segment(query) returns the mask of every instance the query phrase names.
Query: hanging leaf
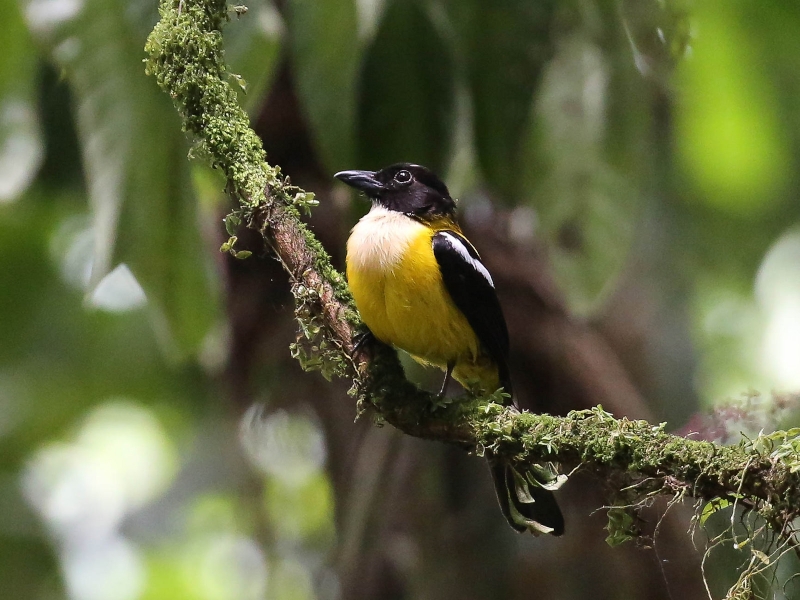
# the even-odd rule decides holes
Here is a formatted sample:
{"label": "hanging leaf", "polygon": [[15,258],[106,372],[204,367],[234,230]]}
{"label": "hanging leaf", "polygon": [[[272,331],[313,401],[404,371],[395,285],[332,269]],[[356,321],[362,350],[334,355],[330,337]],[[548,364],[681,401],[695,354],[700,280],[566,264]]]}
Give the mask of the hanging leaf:
{"label": "hanging leaf", "polygon": [[413,162],[425,165],[441,173],[447,164],[451,143],[455,105],[454,64],[448,47],[426,11],[416,2],[396,1],[388,6],[373,44],[368,50],[360,79],[360,110],[359,119],[360,165],[371,168],[379,168],[395,162]]}
{"label": "hanging leaf", "polygon": [[522,170],[520,150],[529,121],[531,100],[543,69],[553,52],[552,32],[554,11],[557,3],[551,0],[532,2],[525,0],[513,0],[502,2],[486,2],[482,0],[448,0],[446,9],[453,25],[461,59],[464,63],[473,105],[475,140],[479,163],[488,183],[507,198],[513,198],[518,191]]}
{"label": "hanging leaf", "polygon": [[608,128],[610,75],[606,59],[600,47],[584,29],[579,29],[559,41],[559,50],[546,70],[532,112],[531,121],[537,125],[531,128],[525,141],[522,172],[524,193],[536,210],[541,233],[547,241],[553,270],[573,312],[586,317],[599,307],[611,291],[628,257],[638,214],[639,196],[627,170],[621,170],[611,163],[606,150],[611,133]]}
{"label": "hanging leaf", "polygon": [[287,5],[293,69],[301,102],[307,116],[317,148],[326,167],[330,172],[352,167],[354,154],[354,134],[356,89],[355,85],[360,52],[356,0],[289,0]]}
{"label": "hanging leaf", "polygon": [[14,0],[0,0],[0,12],[3,16],[2,35],[3,41],[0,54],[0,203],[14,200],[25,191],[35,176],[42,162],[44,151],[36,105],[36,89],[39,61],[20,11],[18,3]]}
{"label": "hanging leaf", "polygon": [[[118,263],[126,263],[145,293],[152,320],[164,348],[177,358],[196,352],[218,314],[217,296],[209,281],[208,257],[198,231],[197,204],[192,194],[186,158],[188,145],[172,105],[144,74],[141,59],[145,27],[137,28],[113,0],[92,0],[68,5],[75,10],[52,14],[43,3],[29,3],[26,18],[37,39],[48,49],[69,83],[75,102],[77,127],[86,175],[95,241],[90,290]],[[148,16],[152,3],[139,0],[128,4],[132,15]]]}

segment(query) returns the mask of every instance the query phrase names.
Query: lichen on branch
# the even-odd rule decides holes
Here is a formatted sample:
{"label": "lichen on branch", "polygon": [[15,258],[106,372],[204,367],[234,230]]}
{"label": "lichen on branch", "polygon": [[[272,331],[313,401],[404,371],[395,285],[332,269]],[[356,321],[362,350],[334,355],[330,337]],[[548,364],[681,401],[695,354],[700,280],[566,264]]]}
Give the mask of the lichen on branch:
{"label": "lichen on branch", "polygon": [[800,431],[775,434],[735,446],[722,446],[667,434],[661,425],[615,418],[600,408],[573,412],[564,417],[519,412],[489,399],[465,399],[434,410],[433,398],[407,381],[394,351],[378,344],[368,352],[355,352],[353,338],[362,326],[343,275],[333,268],[326,252],[301,220],[298,208],[309,208],[312,196],[289,183],[278,167],[267,164],[265,152],[232,88],[225,64],[221,29],[228,19],[228,7],[223,0],[163,0],[160,7],[161,19],[147,41],[147,69],[174,101],[187,130],[199,141],[213,165],[226,175],[229,193],[240,203],[232,217],[259,231],[291,276],[301,334],[293,351],[309,367],[319,368],[329,377],[335,375],[351,378],[359,400],[372,406],[378,418],[411,435],[456,444],[480,454],[487,450],[516,464],[556,461],[565,470],[582,468],[612,480],[618,494],[624,489],[626,498],[662,493],[703,499],[730,498],[762,515],[774,528],[786,534],[788,524],[800,515]]}
{"label": "lichen on branch", "polygon": [[149,37],[145,49],[147,53],[146,72],[156,78],[158,85],[170,95],[183,119],[184,130],[193,133],[212,157],[212,166],[221,168],[233,190],[249,207],[259,203],[265,189],[269,188],[279,195],[283,192],[278,169],[269,166],[260,140],[250,126],[248,117],[237,101],[236,93],[229,84],[224,59],[222,26],[229,19],[225,0],[210,0],[202,2],[180,0],[173,2],[162,2],[160,6],[161,19]]}

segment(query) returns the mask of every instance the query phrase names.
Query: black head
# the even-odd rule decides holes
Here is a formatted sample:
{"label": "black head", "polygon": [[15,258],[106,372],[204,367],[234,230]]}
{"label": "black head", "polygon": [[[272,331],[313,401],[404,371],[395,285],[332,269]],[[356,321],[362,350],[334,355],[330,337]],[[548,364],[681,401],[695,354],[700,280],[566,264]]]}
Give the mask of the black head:
{"label": "black head", "polygon": [[335,174],[335,177],[351,186],[364,192],[369,198],[388,209],[421,218],[433,218],[444,215],[451,216],[455,211],[455,203],[452,199],[445,184],[431,171],[425,167],[407,163],[398,163],[376,172],[368,171],[343,171]]}

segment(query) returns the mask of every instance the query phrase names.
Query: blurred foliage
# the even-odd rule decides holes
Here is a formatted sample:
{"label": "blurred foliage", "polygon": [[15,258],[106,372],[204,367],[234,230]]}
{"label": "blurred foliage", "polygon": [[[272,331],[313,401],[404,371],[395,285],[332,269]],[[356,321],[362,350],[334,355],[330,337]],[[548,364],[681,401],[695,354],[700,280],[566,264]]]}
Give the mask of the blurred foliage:
{"label": "blurred foliage", "polygon": [[16,9],[13,0],[4,0],[0,7],[4,17],[2,49],[4,59],[0,63],[0,149],[0,203],[11,200],[23,192],[36,174],[43,156],[41,133],[35,107],[38,59],[34,50],[30,34],[20,12]]}
{"label": "blurred foliage", "polygon": [[290,31],[292,57],[302,101],[322,159],[331,169],[338,170],[346,169],[353,162],[355,139],[355,121],[357,69],[360,51],[356,3],[351,0],[329,0],[321,3],[310,0],[289,0],[288,5],[288,20]]}
{"label": "blurred foliage", "polygon": [[[218,377],[230,363],[230,334],[216,252],[222,232],[222,183],[204,165],[187,161],[191,148],[171,104],[142,72],[143,42],[158,16],[151,0],[0,0],[0,395],[0,598],[291,599],[336,596],[329,565],[335,563],[334,497],[318,423],[301,413],[249,414],[240,448]],[[605,3],[588,0],[486,2],[479,0],[289,0],[277,7],[267,0],[252,0],[243,14],[233,11],[226,35],[227,58],[243,103],[254,117],[262,111],[282,61],[289,64],[318,159],[327,172],[411,160],[435,167],[461,195],[466,212],[484,219],[512,210],[512,238],[544,243],[557,281],[576,317],[601,319],[632,274],[674,303],[686,330],[655,317],[648,335],[679,353],[684,335],[693,349],[694,388],[706,404],[749,390],[800,388],[800,184],[796,175],[800,149],[800,6],[783,2],[648,0]],[[654,380],[685,376],[674,364],[654,357]],[[664,393],[653,401],[663,406],[690,406],[692,399]],[[711,558],[728,586],[735,560]],[[259,482],[256,495],[243,492],[244,471]],[[784,582],[793,575],[780,565],[774,575]]]}
{"label": "blurred foliage", "polygon": [[452,138],[454,101],[453,61],[442,34],[421,5],[414,2],[391,2],[385,10],[376,38],[364,57],[362,66],[358,142],[360,146],[359,161],[364,168],[377,169],[396,162],[415,162],[443,172],[446,166]]}

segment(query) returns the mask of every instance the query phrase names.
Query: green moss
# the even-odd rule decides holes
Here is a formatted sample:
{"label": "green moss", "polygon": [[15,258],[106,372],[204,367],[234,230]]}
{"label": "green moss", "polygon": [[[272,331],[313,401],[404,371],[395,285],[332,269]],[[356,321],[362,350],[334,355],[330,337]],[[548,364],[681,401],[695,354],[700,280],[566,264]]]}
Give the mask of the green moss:
{"label": "green moss", "polygon": [[[261,142],[252,129],[247,115],[238,103],[236,92],[229,83],[229,73],[225,65],[221,28],[228,19],[227,4],[216,0],[163,0],[160,7],[161,19],[149,37],[145,49],[148,55],[146,70],[171,97],[183,119],[183,128],[198,138],[200,146],[197,153],[209,157],[212,166],[221,169],[228,181],[230,193],[242,203],[225,220],[231,237],[222,249],[242,258],[246,255],[235,250],[234,227],[243,222],[253,225],[258,208],[276,201],[282,205],[282,218],[292,219],[314,257],[314,267],[333,288],[336,299],[347,307],[344,318],[355,328],[360,322],[344,277],[332,267],[328,254],[300,219],[299,210],[307,212],[316,204],[314,195],[288,183],[278,168],[268,165]],[[320,368],[327,377],[343,373],[345,357],[339,350],[320,337],[319,298],[310,298],[311,290],[295,295],[300,335],[293,351],[305,368]]]}
{"label": "green moss", "polygon": [[146,70],[171,97],[184,120],[184,129],[198,136],[205,151],[212,157],[212,165],[222,170],[232,186],[232,190],[246,205],[254,206],[261,201],[268,186],[281,197],[283,183],[277,169],[269,166],[260,141],[250,126],[248,117],[237,101],[236,93],[228,83],[228,73],[225,65],[221,28],[228,18],[226,3],[215,0],[200,2],[188,0],[164,0],[160,7],[161,19],[149,37],[145,49],[148,55]]}

